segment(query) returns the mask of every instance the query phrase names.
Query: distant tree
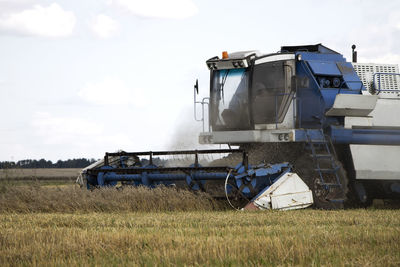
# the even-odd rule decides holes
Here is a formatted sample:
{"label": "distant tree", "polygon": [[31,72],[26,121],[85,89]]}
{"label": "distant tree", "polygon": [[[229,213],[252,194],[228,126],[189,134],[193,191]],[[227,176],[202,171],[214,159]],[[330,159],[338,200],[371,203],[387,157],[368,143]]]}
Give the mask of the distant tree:
{"label": "distant tree", "polygon": [[21,160],[15,163],[16,162],[6,161],[0,162],[0,169],[13,168],[84,168],[97,161],[95,159],[77,158],[79,159],[58,160],[57,162],[53,163],[49,160],[42,159],[38,160],[27,159]]}
{"label": "distant tree", "polygon": [[15,167],[15,162],[3,161],[5,162],[0,162],[0,168],[2,169],[11,168],[15,168],[16,166]]}

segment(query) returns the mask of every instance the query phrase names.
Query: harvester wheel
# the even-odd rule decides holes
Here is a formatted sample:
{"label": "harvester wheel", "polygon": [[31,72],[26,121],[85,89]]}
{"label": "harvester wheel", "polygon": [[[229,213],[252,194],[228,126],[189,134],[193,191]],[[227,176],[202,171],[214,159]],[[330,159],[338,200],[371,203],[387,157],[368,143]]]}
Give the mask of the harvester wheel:
{"label": "harvester wheel", "polygon": [[348,200],[346,203],[346,207],[355,208],[365,208],[370,207],[373,203],[373,197],[371,196],[371,192],[366,189],[362,184],[353,180],[351,184],[349,184],[349,188],[350,192],[348,195]]}

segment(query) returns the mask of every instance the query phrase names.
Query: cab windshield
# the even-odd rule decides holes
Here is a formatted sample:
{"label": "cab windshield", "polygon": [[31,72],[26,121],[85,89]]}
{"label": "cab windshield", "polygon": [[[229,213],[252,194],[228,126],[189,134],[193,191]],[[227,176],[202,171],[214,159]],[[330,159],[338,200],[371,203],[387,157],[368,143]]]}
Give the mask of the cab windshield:
{"label": "cab windshield", "polygon": [[248,129],[250,124],[249,119],[248,92],[249,72],[244,69],[229,69],[227,70],[222,70],[214,71],[212,75],[211,86],[211,123],[214,129],[214,130],[223,129]]}

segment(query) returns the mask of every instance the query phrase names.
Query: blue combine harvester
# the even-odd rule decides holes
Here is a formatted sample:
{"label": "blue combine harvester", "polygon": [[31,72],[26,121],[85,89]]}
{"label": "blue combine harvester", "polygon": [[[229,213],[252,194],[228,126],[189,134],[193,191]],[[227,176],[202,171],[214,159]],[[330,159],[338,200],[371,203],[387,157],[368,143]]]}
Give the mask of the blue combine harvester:
{"label": "blue combine harvester", "polygon": [[[206,61],[210,74],[210,95],[200,101],[196,100],[198,89],[197,80],[195,85],[195,118],[197,114],[196,106],[201,106],[202,117],[195,119],[203,122],[203,131],[199,136],[200,144],[227,144],[240,149],[149,152],[127,153],[106,153],[105,158],[82,171],[80,182],[85,182],[89,188],[122,184],[152,186],[178,184],[184,180],[192,190],[208,190],[207,184],[212,184],[216,187],[224,188],[228,200],[242,199],[248,208],[271,208],[286,209],[307,207],[312,204],[319,208],[341,208],[347,203],[367,205],[375,198],[400,198],[400,115],[400,80],[398,66],[385,64],[367,64],[357,63],[357,53],[353,50],[353,62],[349,62],[340,54],[322,45],[284,46],[278,53],[262,54],[257,51],[250,51],[231,53],[223,52],[222,58],[214,57]],[[154,164],[153,156],[191,155],[194,161],[187,167],[169,167]],[[217,161],[203,163],[199,161],[199,155],[224,154]],[[232,155],[238,153],[243,156],[239,161]],[[147,163],[143,164],[142,157],[148,157]]]}

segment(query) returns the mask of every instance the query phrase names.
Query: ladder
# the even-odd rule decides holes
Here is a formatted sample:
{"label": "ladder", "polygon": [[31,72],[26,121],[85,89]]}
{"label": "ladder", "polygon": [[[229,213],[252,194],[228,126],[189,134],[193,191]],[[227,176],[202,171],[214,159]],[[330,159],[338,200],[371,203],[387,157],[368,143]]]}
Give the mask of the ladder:
{"label": "ladder", "polygon": [[[311,155],[313,159],[315,166],[315,170],[319,175],[320,180],[322,185],[325,189],[329,191],[332,187],[338,187],[343,190],[339,175],[339,171],[341,167],[337,164],[336,160],[336,153],[332,143],[330,137],[323,132],[323,129],[319,129],[318,132],[319,133],[317,138],[313,138],[311,134],[311,130],[305,130],[306,138],[311,150]],[[334,175],[335,177],[334,181],[328,182],[327,175]],[[322,161],[325,161],[323,165]],[[312,130],[314,132],[316,131]]]}

